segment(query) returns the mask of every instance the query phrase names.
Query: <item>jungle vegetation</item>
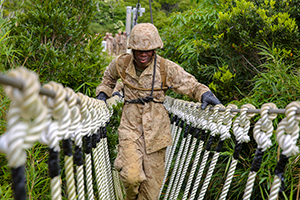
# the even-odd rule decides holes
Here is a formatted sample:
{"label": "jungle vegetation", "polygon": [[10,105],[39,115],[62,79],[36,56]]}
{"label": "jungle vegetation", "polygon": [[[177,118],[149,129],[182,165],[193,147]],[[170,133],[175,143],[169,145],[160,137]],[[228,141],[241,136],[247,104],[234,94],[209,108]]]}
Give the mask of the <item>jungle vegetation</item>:
{"label": "jungle vegetation", "polygon": [[[299,0],[179,0],[156,0],[152,4],[154,23],[158,28],[164,43],[164,48],[158,51],[159,54],[179,64],[187,71],[193,74],[199,82],[207,84],[225,106],[231,102],[239,106],[249,102],[258,108],[267,102],[273,102],[280,108],[284,108],[292,101],[300,100],[300,62],[299,58],[300,40],[299,36],[300,16]],[[25,67],[37,73],[42,84],[55,81],[91,97],[95,97],[95,88],[100,83],[104,70],[112,58],[102,51],[102,39],[106,32],[116,33],[121,30],[125,30],[126,6],[136,7],[137,1],[129,0],[86,0],[82,1],[66,0],[0,0],[0,71],[4,73],[19,66]],[[50,199],[50,180],[47,167],[47,147],[37,143],[34,147],[27,152],[28,156],[26,171],[28,196],[33,199]],[[251,142],[243,146],[238,167],[228,197],[232,199],[241,199],[256,146],[250,132]],[[270,154],[264,158],[256,183],[252,199],[266,199],[273,179],[273,173],[279,151],[278,145],[274,144],[269,150]],[[299,158],[295,156],[290,158],[285,171],[285,192],[281,194],[280,199],[295,199],[299,192],[299,175],[300,171]],[[12,199],[11,174],[4,154],[0,154],[0,199]],[[115,113],[108,128],[108,138],[112,162],[116,155],[117,131],[122,105],[118,105],[115,109]],[[214,177],[223,177],[230,159],[228,155],[234,151],[234,140],[227,140]],[[10,101],[0,85],[0,135],[6,131],[6,116]],[[220,193],[221,178],[216,180],[208,187],[210,199],[216,199]],[[138,22],[150,22],[149,0],[141,0],[139,4],[147,10],[142,16],[138,18]],[[187,97],[168,90],[168,96],[193,101]],[[283,116],[279,116],[275,124],[276,126]],[[252,127],[257,120],[258,116],[252,120]]]}

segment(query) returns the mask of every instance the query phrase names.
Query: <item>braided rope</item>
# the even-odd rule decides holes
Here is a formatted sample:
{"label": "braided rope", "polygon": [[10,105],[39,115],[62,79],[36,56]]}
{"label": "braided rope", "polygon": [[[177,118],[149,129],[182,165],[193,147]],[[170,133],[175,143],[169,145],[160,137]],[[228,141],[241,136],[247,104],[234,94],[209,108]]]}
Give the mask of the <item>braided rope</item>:
{"label": "braided rope", "polygon": [[[185,145],[184,151],[182,155],[180,163],[177,174],[175,178],[174,185],[171,191],[170,198],[171,199],[176,199],[176,197],[175,196],[177,187],[179,184],[178,182],[180,178],[183,171],[184,164],[187,156],[190,143],[192,136],[190,133],[188,133]],[[191,123],[192,123],[192,113],[190,107],[191,109],[191,104],[185,104],[184,103],[185,107],[183,107],[183,112],[185,113],[184,115],[187,122],[186,125],[185,129],[188,129],[189,128]],[[185,130],[187,131],[189,130]]]}
{"label": "braided rope", "polygon": [[[65,100],[67,93],[61,84],[56,83],[52,81],[42,86],[46,89],[54,91],[56,94],[54,99],[49,97],[43,96],[44,101],[48,108],[49,115],[48,116],[48,123],[50,123],[49,128],[41,138],[41,142],[48,145],[55,153],[60,151],[59,145],[59,141],[63,139],[65,135],[69,133],[69,126],[71,122],[70,116],[71,114],[67,104]],[[61,199],[61,180],[59,172],[56,176],[51,179],[51,195],[53,199]],[[52,119],[53,116],[53,121]]]}
{"label": "braided rope", "polygon": [[19,68],[10,71],[6,74],[10,77],[23,81],[23,86],[22,90],[9,86],[4,86],[5,91],[11,100],[10,107],[7,116],[7,126],[5,133],[0,136],[0,151],[6,154],[8,161],[8,165],[12,170],[12,181],[14,196],[15,198],[26,199],[26,193],[24,167],[26,160],[26,150],[32,147],[35,142],[39,140],[40,136],[46,125],[46,120],[47,110],[39,96],[40,84],[37,75],[30,71],[24,68]]}
{"label": "braided rope", "polygon": [[197,141],[197,138],[193,137],[192,144],[191,144],[189,152],[185,162],[184,167],[182,171],[178,185],[177,184],[176,189],[177,187],[175,195],[173,199],[177,199],[180,190],[185,177],[191,160],[192,156],[194,152]]}
{"label": "braided rope", "polygon": [[[166,157],[165,168],[166,170],[169,166],[168,167],[169,163],[171,158],[172,159],[173,155],[172,156],[172,157],[169,155],[172,154],[173,149],[176,148],[177,143],[173,143],[172,145],[167,147]],[[178,137],[178,128],[180,128],[176,125],[176,121],[174,121],[173,126],[171,128],[171,132],[173,140],[173,141],[175,140],[176,141]],[[173,111],[173,114],[177,116],[178,118],[178,115],[176,115],[177,108],[176,110],[177,104],[177,100],[176,102],[175,100],[174,105],[171,106],[173,107],[170,107],[170,111]],[[167,101],[163,103],[165,104],[164,105],[170,102]],[[165,106],[168,107],[169,107],[169,106]]]}
{"label": "braided rope", "polygon": [[[180,177],[178,185],[176,186],[176,190],[175,194],[174,199],[177,199],[178,195],[187,172],[188,168],[190,164],[191,159],[194,152],[197,141],[197,138],[195,137],[193,137],[192,142],[190,146],[188,155],[185,162],[184,167],[182,171],[182,173]],[[193,108],[188,110],[192,111],[190,113],[190,121],[192,125],[192,126],[197,127],[195,116],[197,108],[195,104],[196,103],[190,103],[190,105],[189,106]],[[188,149],[187,147],[186,149]]]}
{"label": "braided rope", "polygon": [[171,178],[169,182],[167,190],[164,197],[164,200],[168,199],[168,196],[171,190],[172,186],[172,184],[174,180],[178,167],[181,157],[181,153],[182,154],[186,139],[186,138],[185,136],[182,140],[176,159],[174,167],[172,173]]}
{"label": "braided rope", "polygon": [[185,189],[184,194],[182,199],[184,200],[187,199],[188,195],[188,193],[190,189],[194,175],[196,171],[198,165],[199,159],[201,155],[202,150],[204,142],[204,141],[201,140],[198,146],[198,147],[195,157],[190,174],[188,180],[187,185]]}
{"label": "braided rope", "polygon": [[[241,107],[241,112],[240,116],[238,116],[234,122],[233,127],[233,132],[236,138],[237,144],[241,144],[244,142],[248,142],[250,139],[248,135],[248,132],[250,128],[250,119],[256,114],[252,113],[247,113],[247,110],[256,108],[252,105],[250,104],[246,104]],[[220,196],[220,199],[225,200],[228,193],[236,167],[238,160],[239,152],[237,152],[237,157],[232,159],[225,183],[223,187],[222,192]]]}
{"label": "braided rope", "polygon": [[[69,88],[65,88],[67,95],[68,99],[67,103],[69,108],[71,112],[71,123],[69,127],[69,130],[67,134],[65,134],[64,139],[69,139],[74,133],[78,127],[81,118],[80,114],[80,110],[77,104],[77,96],[73,90]],[[71,156],[65,155],[65,165],[64,163],[65,169],[66,179],[67,191],[68,199],[72,200],[76,198],[76,190],[74,174],[74,170],[73,166],[74,164],[73,160],[73,156]]]}
{"label": "braided rope", "polygon": [[[299,152],[299,148],[296,144],[299,136],[299,127],[300,115],[295,113],[300,107],[300,102],[292,102],[286,106],[286,116],[278,125],[276,132],[276,138],[279,145],[282,150],[281,155],[286,156],[288,160],[288,158],[293,155],[297,155]],[[271,187],[269,198],[269,200],[275,200],[277,199],[283,177],[283,173],[284,167],[286,163],[282,163],[282,162],[283,161],[279,160],[276,167],[277,172]]]}
{"label": "braided rope", "polygon": [[[183,198],[183,200],[187,199],[188,195],[192,182],[192,181],[198,165],[199,159],[201,155],[202,149],[204,144],[204,140],[200,139],[197,150],[192,167],[190,172],[186,186],[184,192],[182,200]],[[197,128],[201,130],[202,126],[202,122],[204,118],[203,116],[204,112],[203,110],[199,109],[195,109],[194,118],[194,123]],[[194,104],[195,108],[201,107],[199,103]]]}
{"label": "braided rope", "polygon": [[84,186],[85,188],[84,183],[84,172],[83,165],[79,166],[76,166],[77,182],[77,188],[78,200],[85,200],[85,191]]}
{"label": "braided rope", "polygon": [[[85,198],[84,180],[84,174],[83,165],[78,166],[77,164],[76,169],[76,179],[77,187],[78,200],[84,200]],[[82,127],[83,129],[82,121],[79,121],[78,125],[74,133],[73,138],[75,144],[78,149],[79,147],[80,151],[82,147]],[[80,116],[81,118],[81,113]]]}
{"label": "braided rope", "polygon": [[106,182],[106,178],[105,180],[104,175],[105,172],[102,164],[103,164],[103,158],[100,156],[102,152],[101,153],[100,141],[97,145],[97,148],[93,149],[94,162],[95,168],[96,181],[97,185],[98,193],[98,198],[101,199],[105,199],[106,195],[107,196],[106,192],[107,190],[105,186],[104,182]]}
{"label": "braided rope", "polygon": [[[232,118],[237,114],[236,112],[232,113],[231,112],[232,109],[236,109],[237,107],[236,105],[230,104],[226,107],[224,115],[223,113],[218,116],[217,123],[217,127],[218,131],[221,135],[220,136],[220,140],[221,142],[228,138],[230,138],[230,134],[229,132],[232,122]],[[217,161],[219,157],[220,153],[216,150],[214,154],[208,171],[204,182],[201,189],[200,194],[198,198],[199,200],[204,198],[206,192],[209,184],[216,165]]]}
{"label": "braided rope", "polygon": [[[176,125],[176,121],[175,121],[171,124],[170,125],[171,133],[173,140],[174,140],[175,135],[177,132],[178,127]],[[172,107],[174,105],[171,106],[170,98],[165,98],[164,105],[165,109],[169,112],[167,113],[171,113]],[[173,145],[169,146],[168,145],[166,152],[166,157],[165,155],[166,160],[165,164],[169,163],[168,162],[169,155],[171,151],[171,150],[173,147]],[[165,165],[165,169],[167,166],[168,165]]]}
{"label": "braided rope", "polygon": [[159,192],[160,196],[164,187],[164,183],[165,183],[170,169],[174,154],[175,154],[175,151],[180,137],[182,130],[181,126],[180,128],[179,126],[177,133],[175,137],[175,141],[172,146],[173,146],[173,147],[169,156],[167,160],[167,167],[165,169],[165,173],[163,183],[160,189],[160,194]]}
{"label": "braided rope", "polygon": [[[167,164],[169,161],[170,154],[174,146],[174,144],[171,144],[173,145],[167,147],[165,158],[167,158],[164,160],[166,160],[165,164],[165,168],[167,168]],[[177,127],[175,120],[173,124],[172,123],[171,131],[171,135],[174,142],[174,139],[176,139],[176,134],[178,130],[178,125]]]}
{"label": "braided rope", "polygon": [[7,127],[6,131],[0,138],[0,150],[6,154],[8,161],[9,167],[16,168],[24,165],[26,161],[26,154],[25,150],[31,148],[34,143],[39,140],[40,136],[46,125],[46,118],[47,110],[44,106],[41,99],[39,97],[40,84],[39,83],[38,76],[34,73],[24,68],[19,68],[9,71],[6,75],[23,81],[23,88],[24,89],[20,90],[11,86],[4,86],[6,94],[10,97],[11,101],[10,107],[9,111],[7,115]]}
{"label": "braided rope", "polygon": [[[92,133],[90,133],[92,121],[91,118],[91,114],[88,109],[89,102],[90,103],[92,103],[89,98],[84,95],[80,93],[77,93],[77,94],[81,101],[81,108],[80,108],[82,119],[82,128],[81,133],[82,137],[84,136],[88,136]],[[85,154],[85,172],[86,186],[88,197],[88,198],[92,200],[94,199],[93,184],[92,175],[92,171],[91,154]]]}
{"label": "braided rope", "polygon": [[[222,113],[219,112],[219,109],[225,107],[222,105],[217,105],[214,107],[214,111],[210,118],[210,121],[212,121],[210,128],[211,130],[211,135],[214,136],[214,135],[222,133],[221,135],[221,141],[223,141],[222,139],[224,139],[228,137],[230,137],[229,130],[227,131],[226,127],[223,123],[224,118]],[[205,180],[200,191],[200,195],[199,195],[198,199],[203,199],[205,195],[208,185],[210,181],[217,162],[219,156],[219,152],[217,151],[215,151],[211,162],[207,172]],[[223,127],[224,130],[225,128],[225,131],[221,132]],[[227,110],[228,114],[230,111],[228,108]],[[230,109],[232,108],[230,107],[229,107]],[[231,115],[226,115],[229,116]]]}
{"label": "braided rope", "polygon": [[[205,150],[201,163],[200,167],[197,174],[194,184],[190,197],[191,200],[193,200],[194,199],[197,192],[197,190],[199,186],[206,163],[210,152],[206,150]],[[208,129],[209,123],[209,117],[211,112],[210,110],[210,106],[207,106],[203,114],[200,118],[200,123],[202,128],[204,129]],[[211,120],[213,119],[211,118],[210,118]]]}
{"label": "braided rope", "polygon": [[[102,122],[103,115],[102,108],[104,103],[103,101],[99,101],[95,99],[90,99],[92,102],[92,104],[89,104],[88,108],[92,116],[93,121],[92,122],[91,127],[92,139],[95,134],[96,138],[101,136],[99,135],[98,137],[98,127]],[[97,146],[98,145],[96,142],[96,146],[92,148],[92,156],[91,156],[94,162],[94,170],[96,178],[96,182],[98,193],[98,197],[99,199],[103,199],[108,196],[106,195],[105,194],[105,188],[103,188],[103,180],[102,176],[101,175],[105,172],[101,172],[101,169],[99,161],[99,150]],[[91,141],[93,142],[91,143],[95,142],[97,141]]]}
{"label": "braided rope", "polygon": [[122,191],[122,187],[118,172],[117,172],[114,168],[112,173],[113,173],[114,186],[116,193],[116,199],[118,200],[122,200],[124,199],[123,196],[124,193]]}
{"label": "braided rope", "polygon": [[109,154],[108,149],[107,138],[106,136],[103,140],[104,150],[105,156],[106,160],[105,158],[107,176],[109,189],[109,192],[112,199],[115,199],[115,197],[113,185],[112,170],[110,162]]}
{"label": "braided rope", "polygon": [[189,149],[188,147],[190,143],[191,139],[192,136],[189,133],[188,135],[184,145],[184,150],[182,154],[182,157],[180,159],[180,163],[176,173],[175,180],[173,185],[174,185],[171,191],[170,198],[171,199],[175,199],[174,197],[175,193],[178,183],[180,176],[185,162],[186,156],[187,158],[188,149]]}
{"label": "braided rope", "polygon": [[[259,149],[262,153],[266,151],[272,144],[271,139],[270,139],[273,133],[274,128],[273,125],[272,120],[274,120],[277,116],[277,114],[269,114],[269,110],[272,109],[277,109],[276,105],[272,103],[267,103],[262,105],[261,112],[260,111],[261,117],[256,123],[253,130],[254,139],[256,140],[257,144],[257,149]],[[245,200],[249,200],[251,196],[253,188],[256,175],[257,171],[250,170],[246,185],[244,192],[243,199]],[[254,158],[253,162],[257,161]],[[255,162],[251,165],[256,164]]]}

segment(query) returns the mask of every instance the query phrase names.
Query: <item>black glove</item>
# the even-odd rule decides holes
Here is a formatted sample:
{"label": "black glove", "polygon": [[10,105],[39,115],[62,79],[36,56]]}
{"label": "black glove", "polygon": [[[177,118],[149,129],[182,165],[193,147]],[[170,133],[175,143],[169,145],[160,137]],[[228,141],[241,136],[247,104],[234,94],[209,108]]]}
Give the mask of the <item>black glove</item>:
{"label": "black glove", "polygon": [[211,91],[206,91],[208,92],[203,93],[201,98],[202,106],[201,104],[201,109],[204,110],[207,106],[209,104],[214,105],[221,104],[221,103],[214,95]]}
{"label": "black glove", "polygon": [[100,92],[97,97],[98,100],[101,100],[105,102],[106,104],[107,102],[106,101],[107,97],[108,97],[106,93],[102,92]]}
{"label": "black glove", "polygon": [[113,96],[117,95],[121,98],[123,98],[123,97],[118,91],[116,92],[115,92],[111,95]]}

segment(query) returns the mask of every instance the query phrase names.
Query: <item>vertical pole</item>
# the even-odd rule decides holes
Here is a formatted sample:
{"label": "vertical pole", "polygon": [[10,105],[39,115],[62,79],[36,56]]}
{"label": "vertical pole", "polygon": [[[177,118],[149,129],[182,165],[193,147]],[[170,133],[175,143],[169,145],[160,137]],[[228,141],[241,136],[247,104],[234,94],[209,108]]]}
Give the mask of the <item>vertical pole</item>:
{"label": "vertical pole", "polygon": [[151,2],[154,0],[149,0],[149,5],[151,18],[151,22],[153,25],[153,18],[152,11]]}
{"label": "vertical pole", "polygon": [[132,8],[131,6],[127,6],[126,11],[126,34],[129,35],[131,30],[131,14]]}

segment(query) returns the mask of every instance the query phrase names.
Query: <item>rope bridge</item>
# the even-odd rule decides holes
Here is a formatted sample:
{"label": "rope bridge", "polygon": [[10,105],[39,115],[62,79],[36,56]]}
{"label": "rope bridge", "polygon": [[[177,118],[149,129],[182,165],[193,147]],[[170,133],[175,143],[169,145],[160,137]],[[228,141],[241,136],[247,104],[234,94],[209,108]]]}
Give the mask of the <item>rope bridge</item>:
{"label": "rope bridge", "polygon": [[[64,183],[67,190],[66,199],[111,199],[124,200],[124,190],[117,171],[112,168],[110,163],[106,129],[113,114],[112,106],[123,101],[118,95],[107,100],[107,105],[103,102],[75,92],[69,88],[64,88],[61,84],[50,82],[41,86],[38,77],[35,73],[24,68],[18,68],[0,76],[0,83],[4,84],[5,91],[11,102],[7,118],[7,128],[5,133],[0,136],[0,151],[6,154],[9,166],[12,170],[12,185],[15,199],[26,199],[25,174],[26,150],[30,148],[37,142],[47,145],[49,149],[48,169],[51,180],[51,198],[56,200],[62,199],[62,188]],[[164,104],[170,116],[173,145],[167,148],[166,155],[164,183],[160,192],[160,199],[211,199],[207,194],[212,181],[222,178],[213,176],[215,170],[224,146],[225,140],[234,139],[234,152],[225,152],[231,161],[224,172],[225,177],[220,186],[221,190],[218,199],[227,199],[235,172],[238,167],[242,145],[250,141],[249,131],[252,131],[257,147],[243,195],[243,199],[250,199],[264,155],[269,154],[268,149],[276,142],[281,149],[279,161],[275,164],[274,179],[269,191],[269,200],[276,200],[283,189],[284,183],[284,173],[290,157],[299,154],[297,142],[299,136],[300,102],[292,102],[284,109],[278,109],[274,103],[266,103],[259,110],[250,104],[245,104],[239,110],[236,105],[230,104],[226,107],[219,105],[212,107],[208,106],[204,111],[199,108],[201,104],[166,97]],[[64,169],[66,181],[61,180],[59,155],[61,151],[64,155]],[[274,122],[278,114],[285,114],[283,119],[274,131]],[[252,129],[250,128],[251,118],[260,116]],[[214,145],[216,138],[218,143]],[[255,152],[247,152],[251,154]]]}

